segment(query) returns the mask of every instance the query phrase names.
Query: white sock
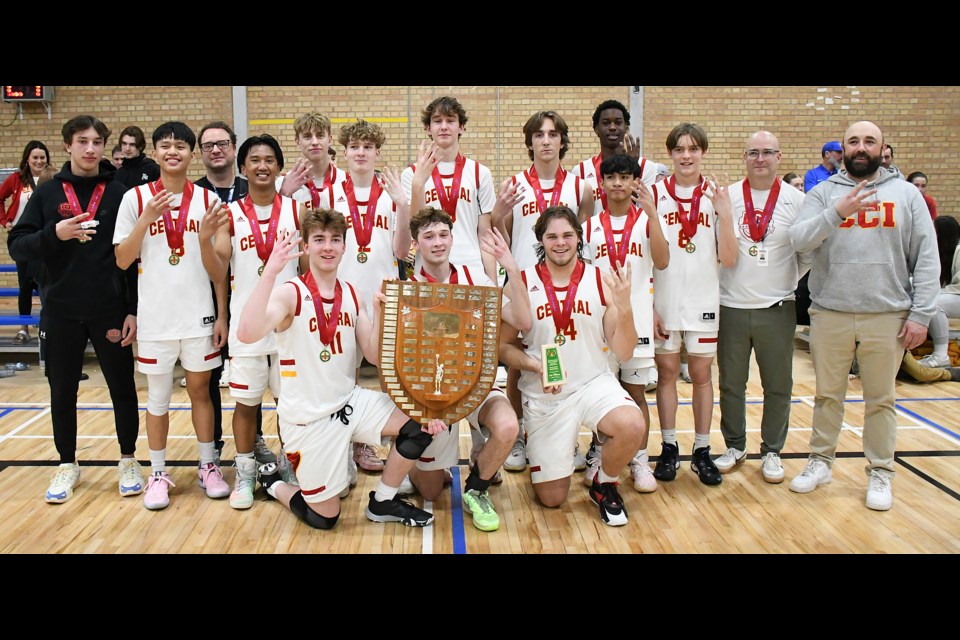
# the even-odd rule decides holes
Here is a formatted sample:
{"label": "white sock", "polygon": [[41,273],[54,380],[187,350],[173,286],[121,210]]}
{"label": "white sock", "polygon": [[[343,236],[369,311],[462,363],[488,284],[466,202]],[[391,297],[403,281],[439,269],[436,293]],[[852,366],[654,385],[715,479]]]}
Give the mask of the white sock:
{"label": "white sock", "polygon": [[661,429],[662,442],[673,445],[677,445],[676,430],[675,428],[673,429]]}
{"label": "white sock", "polygon": [[215,461],[215,455],[216,451],[214,442],[212,441],[207,443],[198,441],[198,445],[200,464],[201,466]]}
{"label": "white sock", "polygon": [[597,479],[598,483],[601,484],[616,482],[618,478],[615,476],[612,477],[605,474],[602,467],[598,470]]}
{"label": "white sock", "polygon": [[648,453],[646,449],[640,449],[635,455],[632,462],[639,464],[648,464],[649,462]]}
{"label": "white sock", "polygon": [[164,472],[166,471],[165,460],[165,449],[157,451],[150,449],[149,452],[149,456],[151,463],[151,473]]}
{"label": "white sock", "polygon": [[710,434],[703,434],[695,433],[694,444],[694,450],[700,449],[704,447],[708,447],[710,442]]}
{"label": "white sock", "polygon": [[381,480],[378,483],[375,493],[374,498],[377,502],[383,502],[392,500],[397,494],[399,489],[395,487],[390,487]]}

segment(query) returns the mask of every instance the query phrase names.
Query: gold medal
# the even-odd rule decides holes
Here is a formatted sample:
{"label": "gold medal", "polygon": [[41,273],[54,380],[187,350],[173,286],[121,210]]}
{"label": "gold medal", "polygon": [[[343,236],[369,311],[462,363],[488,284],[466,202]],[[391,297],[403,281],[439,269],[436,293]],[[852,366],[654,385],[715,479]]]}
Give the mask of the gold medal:
{"label": "gold medal", "polygon": [[261,265],[258,269],[258,276],[262,276],[263,273],[265,268],[265,265]]}
{"label": "gold medal", "polygon": [[689,242],[685,248],[685,252],[693,254],[696,250],[696,246],[693,242]]}
{"label": "gold medal", "polygon": [[367,262],[368,258],[368,254],[362,251],[359,251],[357,255],[357,261],[362,264]]}
{"label": "gold medal", "polygon": [[331,354],[329,350],[325,348],[321,351],[320,356],[320,360],[323,362],[328,362],[331,358]]}
{"label": "gold medal", "polygon": [[168,261],[170,265],[174,266],[178,265],[180,261],[180,257],[177,254],[173,253],[169,257]]}
{"label": "gold medal", "polygon": [[561,345],[565,344],[566,340],[565,336],[561,334],[557,334],[554,340],[554,341],[557,345]]}
{"label": "gold medal", "polygon": [[749,249],[748,252],[751,257],[756,257],[758,253],[758,248],[756,245],[752,245]]}

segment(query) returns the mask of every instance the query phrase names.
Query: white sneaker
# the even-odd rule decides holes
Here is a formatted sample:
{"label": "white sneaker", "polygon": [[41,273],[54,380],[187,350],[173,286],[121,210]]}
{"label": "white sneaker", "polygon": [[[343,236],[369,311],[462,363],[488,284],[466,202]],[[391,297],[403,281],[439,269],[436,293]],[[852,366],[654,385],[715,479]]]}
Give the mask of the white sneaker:
{"label": "white sneaker", "polygon": [[118,464],[119,478],[119,492],[121,496],[129,496],[138,495],[142,493],[144,489],[144,484],[141,467],[138,461],[134,458],[121,458]]}
{"label": "white sneaker", "polygon": [[720,473],[724,474],[743,463],[746,459],[747,455],[746,451],[742,451],[732,447],[728,447],[726,452],[713,461]]}
{"label": "white sneaker", "polygon": [[182,377],[180,381],[180,386],[185,388],[187,386],[187,382],[186,377]]}
{"label": "white sneaker", "polygon": [[218,385],[220,389],[229,387],[229,360],[223,362],[223,368]]}
{"label": "white sneaker", "polygon": [[254,492],[256,488],[257,468],[257,462],[255,458],[243,457],[236,457],[235,460],[236,475],[235,486],[229,498],[229,503],[232,508],[240,510],[248,509],[253,506],[254,498]]}
{"label": "white sneaker", "polygon": [[883,511],[889,510],[892,506],[893,499],[892,488],[892,478],[889,473],[879,469],[872,469],[869,475],[866,496],[866,506],[872,510]]}
{"label": "white sneaker", "polygon": [[648,463],[648,459],[645,455],[642,460],[635,458],[630,462],[630,471],[631,477],[634,483],[634,488],[637,492],[644,493],[651,493],[656,491],[658,484]]}
{"label": "white sneaker", "polygon": [[810,457],[802,472],[792,480],[789,487],[791,491],[799,493],[808,493],[814,490],[821,484],[829,484],[832,480],[832,471],[829,465],[823,459]]}
{"label": "white sneaker", "polygon": [[45,501],[48,503],[64,503],[72,497],[73,489],[80,484],[80,469],[79,465],[76,461],[73,463],[64,463],[59,466],[45,494]]}
{"label": "white sneaker", "polygon": [[773,484],[778,484],[783,482],[785,476],[781,461],[779,454],[773,452],[769,452],[762,457],[761,465],[763,477],[766,482]]}
{"label": "white sneaker", "polygon": [[950,360],[949,355],[943,356],[933,353],[917,361],[920,366],[932,368],[943,368],[950,367],[952,363]]}
{"label": "white sneaker", "polygon": [[592,487],[593,482],[599,471],[601,466],[601,459],[599,455],[591,460],[589,464],[586,468],[586,473],[584,474],[583,485],[587,487]]}
{"label": "white sneaker", "polygon": [[656,391],[658,384],[658,373],[655,367],[651,367],[649,373],[649,378],[647,383],[644,389],[645,393],[650,393]]}
{"label": "white sneaker", "polygon": [[679,377],[686,383],[693,383],[689,373],[688,365],[681,364],[679,373]]}
{"label": "white sneaker", "polygon": [[580,451],[579,442],[575,446],[575,450],[573,456],[573,460],[575,471],[582,471],[586,469],[587,465],[586,458]]}
{"label": "white sneaker", "polygon": [[277,464],[279,474],[280,474],[282,481],[293,486],[300,487],[292,464],[287,457],[285,452],[282,447]]}
{"label": "white sneaker", "polygon": [[504,462],[503,468],[509,471],[522,471],[526,468],[527,462],[524,442],[521,440],[517,440],[514,444],[512,449],[509,455]]}

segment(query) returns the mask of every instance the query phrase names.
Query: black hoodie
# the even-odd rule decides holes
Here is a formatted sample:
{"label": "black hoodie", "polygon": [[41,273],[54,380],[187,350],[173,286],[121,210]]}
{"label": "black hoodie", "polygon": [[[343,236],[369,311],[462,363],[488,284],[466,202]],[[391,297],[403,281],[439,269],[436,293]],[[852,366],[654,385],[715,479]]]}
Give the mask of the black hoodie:
{"label": "black hoodie", "polygon": [[160,177],[160,167],[155,161],[147,157],[141,152],[140,156],[130,159],[124,158],[121,167],[117,169],[114,179],[122,184],[128,189],[158,180]]}
{"label": "black hoodie", "polygon": [[[73,175],[69,161],[54,178],[40,185],[30,199],[19,221],[9,232],[8,245],[10,256],[17,261],[36,261],[42,263],[41,286],[44,290],[44,311],[60,318],[83,320],[121,313],[136,315],[137,305],[137,263],[132,264],[125,272],[117,268],[113,242],[114,228],[118,210],[127,188],[113,179],[114,167],[107,161],[101,161],[98,176],[84,177]],[[78,201],[85,211],[97,183],[106,182],[106,187],[94,219],[100,222],[89,242],[82,244],[74,239],[63,241],[56,236],[56,223],[73,216],[63,188],[64,181],[73,185]]]}

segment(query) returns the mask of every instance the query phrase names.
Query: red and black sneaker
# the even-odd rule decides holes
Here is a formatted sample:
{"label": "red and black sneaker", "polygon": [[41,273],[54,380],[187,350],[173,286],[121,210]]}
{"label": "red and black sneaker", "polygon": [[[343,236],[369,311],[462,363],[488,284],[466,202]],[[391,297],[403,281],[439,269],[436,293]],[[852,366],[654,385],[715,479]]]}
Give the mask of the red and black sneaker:
{"label": "red and black sneaker", "polygon": [[595,478],[589,491],[591,501],[599,507],[600,516],[604,523],[610,526],[622,526],[627,524],[627,511],[617,488],[618,482],[605,483],[601,484]]}

